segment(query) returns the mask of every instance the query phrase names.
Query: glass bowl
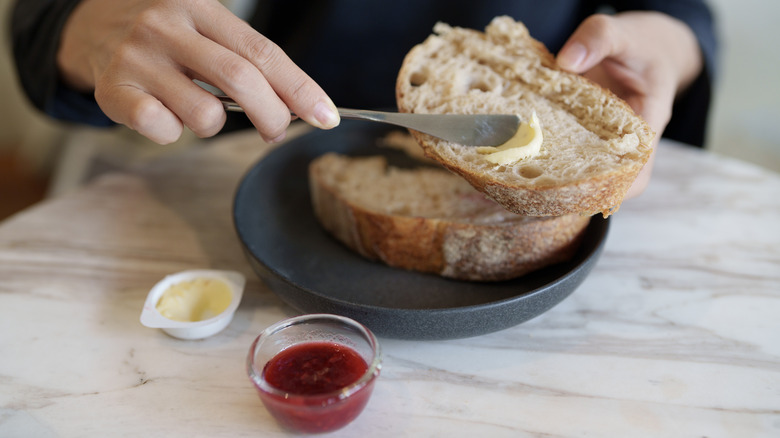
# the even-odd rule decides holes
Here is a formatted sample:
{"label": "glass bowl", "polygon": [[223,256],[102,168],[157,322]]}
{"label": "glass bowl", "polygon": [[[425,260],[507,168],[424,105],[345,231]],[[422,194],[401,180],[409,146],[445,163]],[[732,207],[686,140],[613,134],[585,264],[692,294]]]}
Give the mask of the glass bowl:
{"label": "glass bowl", "polygon": [[309,314],[286,319],[276,323],[264,330],[255,340],[251,346],[247,360],[247,372],[267,410],[283,427],[297,432],[318,433],[336,430],[349,424],[362,412],[372,393],[375,381],[381,370],[381,350],[376,338],[368,328],[349,318],[328,314]]}

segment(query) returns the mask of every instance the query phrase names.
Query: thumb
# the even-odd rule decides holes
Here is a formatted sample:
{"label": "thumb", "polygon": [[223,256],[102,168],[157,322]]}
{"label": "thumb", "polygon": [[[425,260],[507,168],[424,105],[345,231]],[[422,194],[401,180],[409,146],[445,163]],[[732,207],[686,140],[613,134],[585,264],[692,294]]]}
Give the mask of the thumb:
{"label": "thumb", "polygon": [[607,58],[619,55],[624,49],[622,39],[618,37],[616,20],[612,17],[602,14],[595,14],[585,19],[572,34],[559,52],[556,59],[558,64],[562,69],[577,73],[586,72]]}

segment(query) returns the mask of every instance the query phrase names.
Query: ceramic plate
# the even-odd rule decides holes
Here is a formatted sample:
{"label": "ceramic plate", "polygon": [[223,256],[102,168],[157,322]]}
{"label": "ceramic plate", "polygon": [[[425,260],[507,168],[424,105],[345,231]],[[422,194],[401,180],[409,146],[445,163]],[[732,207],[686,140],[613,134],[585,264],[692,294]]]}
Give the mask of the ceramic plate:
{"label": "ceramic plate", "polygon": [[546,312],[571,294],[588,275],[599,257],[608,233],[609,221],[598,216],[592,218],[580,249],[571,261],[546,268],[514,280],[492,283],[457,281],[433,275],[401,270],[364,259],[341,244],[322,229],[313,214],[308,187],[308,165],[312,159],[330,151],[352,155],[386,155],[394,165],[407,166],[412,162],[401,153],[377,146],[377,141],[391,129],[375,123],[343,121],[340,127],[330,131],[315,131],[293,140],[271,152],[254,165],[243,178],[234,199],[234,224],[248,258],[260,278],[284,301],[302,313],[334,313],[355,319],[366,325],[379,336],[404,339],[449,339],[476,336],[512,327]]}

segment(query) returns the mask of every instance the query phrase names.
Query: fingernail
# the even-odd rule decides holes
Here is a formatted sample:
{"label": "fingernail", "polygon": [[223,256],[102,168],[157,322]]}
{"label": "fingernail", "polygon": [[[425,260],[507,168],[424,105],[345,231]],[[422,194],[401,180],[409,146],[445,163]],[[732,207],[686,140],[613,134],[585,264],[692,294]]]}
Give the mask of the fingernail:
{"label": "fingernail", "polygon": [[576,71],[581,64],[583,63],[587,55],[587,50],[585,46],[578,42],[574,42],[567,46],[565,51],[560,52],[557,60],[560,67],[567,70],[572,70]]}
{"label": "fingernail", "polygon": [[319,101],[314,108],[314,117],[319,123],[319,127],[323,129],[329,129],[338,126],[340,122],[340,118],[335,105],[331,102]]}

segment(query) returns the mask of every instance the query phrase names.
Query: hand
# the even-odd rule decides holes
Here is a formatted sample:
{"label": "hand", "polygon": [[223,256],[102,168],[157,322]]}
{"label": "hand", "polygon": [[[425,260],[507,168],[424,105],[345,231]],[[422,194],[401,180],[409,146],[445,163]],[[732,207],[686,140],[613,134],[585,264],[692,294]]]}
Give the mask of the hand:
{"label": "hand", "polygon": [[135,130],[154,141],[163,144],[178,140],[185,125],[201,138],[215,135],[225,123],[226,114],[219,100],[193,82],[195,78],[219,88],[239,103],[264,139],[273,142],[282,141],[291,119],[290,110],[312,125],[326,129],[338,125],[339,117],[331,100],[317,84],[293,63],[279,47],[256,31],[215,0],[84,0],[75,9],[65,25],[57,60],[62,77],[70,86],[83,91],[94,91],[97,102],[108,117]]}
{"label": "hand", "polygon": [[[701,71],[703,62],[695,35],[684,23],[667,15],[656,12],[626,12],[612,16],[597,14],[586,19],[575,31],[557,55],[558,65],[567,70],[579,73],[610,90],[623,99],[641,116],[656,133],[653,149],[669,121],[675,96],[687,87]],[[639,195],[649,182],[654,156],[654,152],[627,194],[628,198]]]}

